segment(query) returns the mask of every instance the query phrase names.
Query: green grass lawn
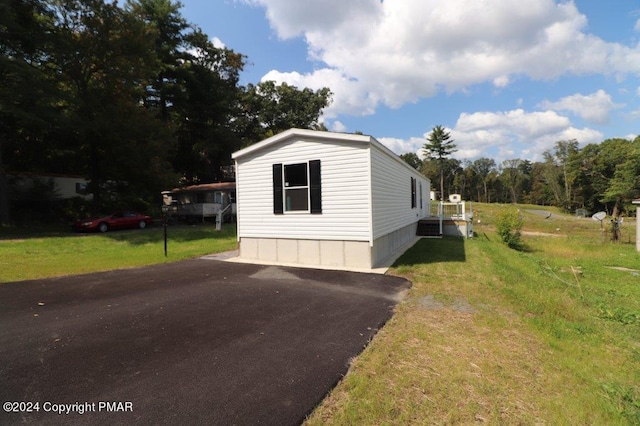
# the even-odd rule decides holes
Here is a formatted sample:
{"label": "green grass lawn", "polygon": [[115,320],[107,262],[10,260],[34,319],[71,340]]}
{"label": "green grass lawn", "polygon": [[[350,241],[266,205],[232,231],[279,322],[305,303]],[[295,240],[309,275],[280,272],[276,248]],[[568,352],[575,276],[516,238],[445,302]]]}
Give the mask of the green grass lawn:
{"label": "green grass lawn", "polygon": [[168,257],[164,256],[164,231],[161,226],[140,230],[127,230],[110,232],[103,234],[78,234],[66,231],[40,229],[26,232],[22,230],[8,229],[0,230],[0,282],[6,282],[109,270],[171,262],[195,257],[207,254],[236,249],[236,240],[235,225],[225,225],[219,233],[212,224],[190,226],[185,225],[168,227]]}
{"label": "green grass lawn", "polygon": [[496,205],[479,205],[482,219],[474,239],[423,239],[397,261],[390,273],[409,278],[414,284],[408,296],[398,307],[395,315],[354,362],[348,374],[309,418],[307,424],[551,424],[555,425],[596,424],[640,424],[640,276],[634,271],[613,268],[640,269],[640,256],[632,244],[602,242],[598,223],[555,213],[549,219],[521,210],[525,220],[524,229],[536,236],[525,236],[526,251],[510,250],[499,241],[493,229],[492,219],[501,207]]}

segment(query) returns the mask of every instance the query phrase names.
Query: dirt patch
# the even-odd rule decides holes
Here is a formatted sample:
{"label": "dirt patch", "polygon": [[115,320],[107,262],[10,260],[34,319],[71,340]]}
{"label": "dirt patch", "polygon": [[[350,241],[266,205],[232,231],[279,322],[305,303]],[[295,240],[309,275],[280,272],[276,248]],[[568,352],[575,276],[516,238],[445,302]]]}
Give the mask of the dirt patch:
{"label": "dirt patch", "polygon": [[606,268],[611,269],[612,269],[625,272],[638,273],[640,273],[640,270],[623,267],[619,267],[611,266]]}
{"label": "dirt patch", "polygon": [[526,236],[530,236],[551,237],[566,237],[566,235],[564,234],[557,234],[540,232],[528,231],[521,231],[522,235]]}
{"label": "dirt patch", "polygon": [[[434,295],[428,295],[420,299],[420,305],[422,308],[431,310],[444,309],[445,307],[445,303],[435,300]],[[456,298],[451,305],[446,306],[457,312],[466,313],[473,313],[477,310],[472,306],[465,300],[461,298]]]}

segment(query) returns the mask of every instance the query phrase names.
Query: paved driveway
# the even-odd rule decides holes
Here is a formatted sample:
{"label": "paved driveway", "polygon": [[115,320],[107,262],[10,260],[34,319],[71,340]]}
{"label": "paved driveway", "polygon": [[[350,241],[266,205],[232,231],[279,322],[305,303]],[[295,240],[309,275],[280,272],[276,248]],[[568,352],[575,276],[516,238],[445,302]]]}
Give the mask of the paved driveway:
{"label": "paved driveway", "polygon": [[[253,424],[281,425],[298,424],[345,374],[351,358],[358,354],[390,316],[395,305],[410,285],[406,280],[380,275],[229,263],[212,260],[199,259],[166,265],[54,279],[0,284],[0,402],[5,403],[0,414],[0,424],[31,423],[56,424]],[[21,410],[32,408],[33,412],[6,413],[6,408]],[[7,407],[6,401],[25,402],[22,406]]]}

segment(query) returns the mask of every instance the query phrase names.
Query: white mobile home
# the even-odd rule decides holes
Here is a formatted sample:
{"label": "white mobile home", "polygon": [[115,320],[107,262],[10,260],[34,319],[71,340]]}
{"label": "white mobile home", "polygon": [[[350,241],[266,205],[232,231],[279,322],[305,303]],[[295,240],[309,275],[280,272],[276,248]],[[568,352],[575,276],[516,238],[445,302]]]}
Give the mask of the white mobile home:
{"label": "white mobile home", "polygon": [[239,255],[241,259],[327,267],[342,267],[367,269],[377,267],[416,237],[417,221],[430,213],[430,181],[371,136],[291,129],[232,154],[236,165],[236,183]]}

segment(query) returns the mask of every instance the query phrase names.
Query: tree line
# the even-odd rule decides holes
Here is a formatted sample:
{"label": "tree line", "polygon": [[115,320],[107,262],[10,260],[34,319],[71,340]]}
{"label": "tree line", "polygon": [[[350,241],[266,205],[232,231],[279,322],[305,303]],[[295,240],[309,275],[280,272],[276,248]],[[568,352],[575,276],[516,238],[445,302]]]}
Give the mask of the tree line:
{"label": "tree line", "polygon": [[423,148],[426,155],[423,161],[414,153],[402,154],[402,158],[435,182],[441,182],[440,194],[446,199],[453,193],[461,194],[464,199],[477,202],[522,203],[538,205],[558,206],[569,213],[582,208],[591,214],[602,210],[615,217],[627,210],[635,210],[631,202],[640,197],[640,136],[632,140],[617,138],[604,140],[600,143],[593,143],[580,147],[578,140],[562,140],[555,143],[553,148],[544,152],[542,161],[531,162],[525,159],[509,159],[497,164],[494,159],[483,157],[472,161],[450,158],[456,148],[448,132],[443,132],[442,126],[436,126],[430,134]]}
{"label": "tree line", "polygon": [[160,191],[174,186],[224,180],[234,151],[292,127],[325,129],[319,119],[324,108],[330,104],[332,95],[329,89],[311,90],[268,81],[255,84],[240,85],[240,75],[247,63],[246,56],[231,49],[215,46],[208,35],[181,15],[181,3],[170,0],[129,0],[121,6],[115,1],[101,0],[0,0],[0,171],[0,224],[10,221],[9,173],[76,174],[89,178],[93,211],[113,203],[114,194],[121,203],[156,204]]}

